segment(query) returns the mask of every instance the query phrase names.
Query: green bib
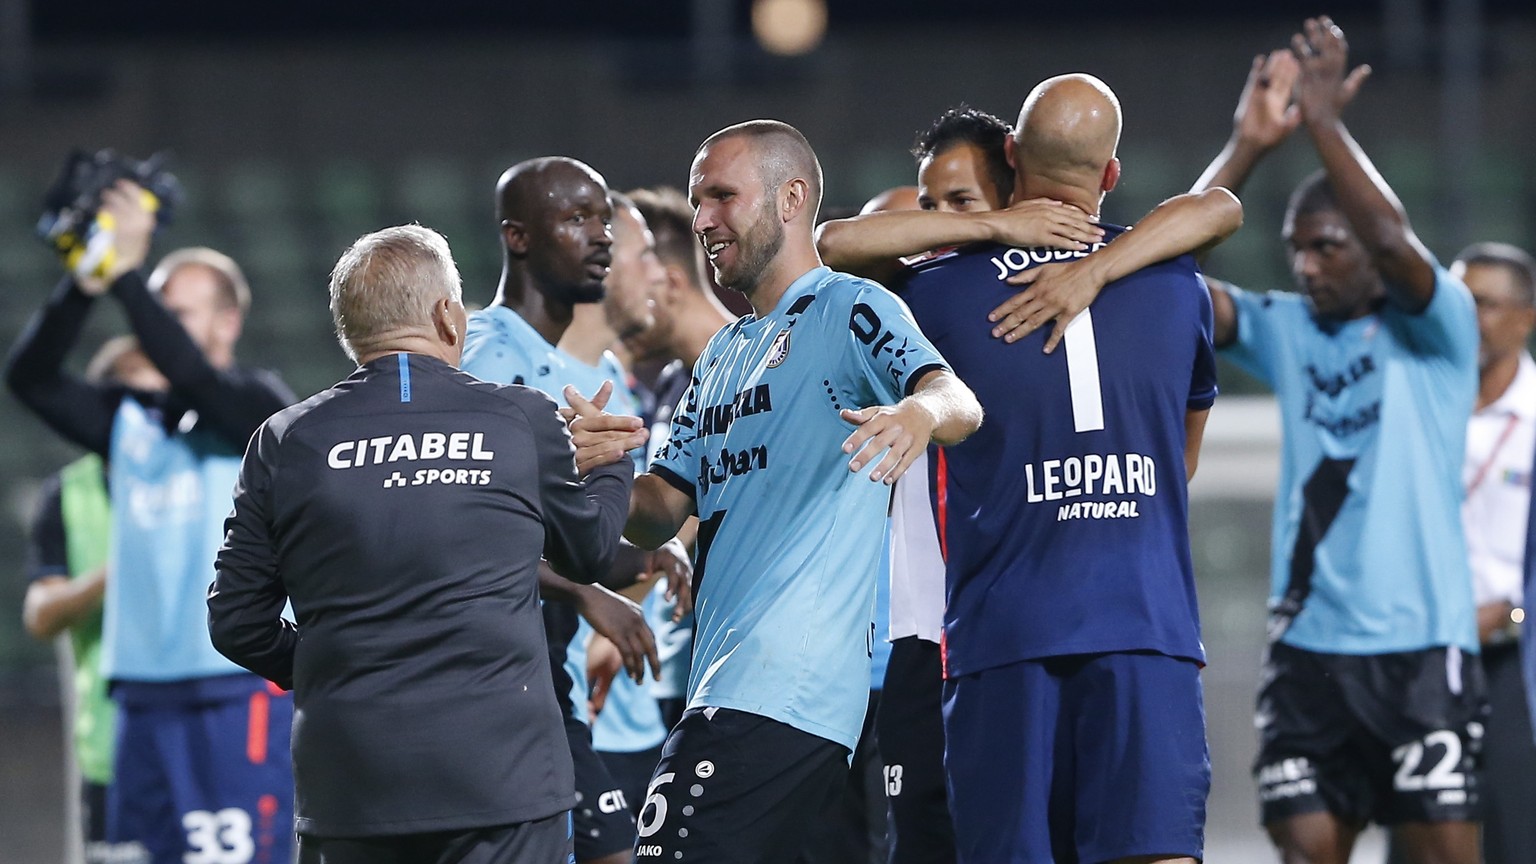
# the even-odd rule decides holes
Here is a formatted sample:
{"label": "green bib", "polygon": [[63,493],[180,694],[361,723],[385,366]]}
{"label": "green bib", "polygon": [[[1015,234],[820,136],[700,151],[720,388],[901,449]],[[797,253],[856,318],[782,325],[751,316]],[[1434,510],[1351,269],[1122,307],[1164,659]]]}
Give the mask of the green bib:
{"label": "green bib", "polygon": [[[99,609],[70,629],[75,665],[74,681],[76,704],[74,735],[78,763],[83,777],[90,782],[105,784],[111,781],[115,727],[115,707],[107,695],[107,683],[100,673],[102,616]],[[102,458],[91,453],[61,469],[61,503],[68,567],[71,578],[77,578],[106,564],[109,554],[110,508]]]}

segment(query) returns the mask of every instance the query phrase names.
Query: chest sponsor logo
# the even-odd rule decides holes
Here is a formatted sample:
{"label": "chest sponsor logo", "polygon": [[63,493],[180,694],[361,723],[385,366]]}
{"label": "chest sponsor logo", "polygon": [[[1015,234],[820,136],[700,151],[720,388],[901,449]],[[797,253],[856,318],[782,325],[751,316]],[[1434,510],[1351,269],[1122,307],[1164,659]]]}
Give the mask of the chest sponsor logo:
{"label": "chest sponsor logo", "polygon": [[[1157,469],[1153,457],[1134,453],[1075,456],[1025,465],[1026,499],[1027,503],[1068,502],[1057,505],[1057,520],[1135,518],[1140,517],[1139,500],[1127,496],[1155,497],[1157,490]],[[1066,501],[1083,496],[1100,496],[1096,501]]]}
{"label": "chest sponsor logo", "polygon": [[738,393],[728,402],[707,407],[701,413],[699,435],[724,434],[737,419],[772,411],[772,402],[769,384],[759,384]]}
{"label": "chest sponsor logo", "polygon": [[1380,387],[1380,378],[1375,360],[1370,354],[1363,354],[1353,359],[1340,370],[1326,370],[1312,364],[1306,365],[1305,372],[1309,385],[1303,416],[1306,421],[1336,437],[1349,437],[1373,428],[1379,423],[1381,414],[1381,398],[1363,401],[1359,392],[1360,388]]}

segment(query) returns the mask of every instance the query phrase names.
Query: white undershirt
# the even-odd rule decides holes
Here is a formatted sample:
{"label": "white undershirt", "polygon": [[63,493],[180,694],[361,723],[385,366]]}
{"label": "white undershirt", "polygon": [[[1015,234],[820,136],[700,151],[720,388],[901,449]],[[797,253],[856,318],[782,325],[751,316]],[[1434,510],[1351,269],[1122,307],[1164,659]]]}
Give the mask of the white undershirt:
{"label": "white undershirt", "polygon": [[940,641],[945,603],[945,565],[935,524],[929,481],[928,454],[924,452],[895,484],[892,502],[890,542],[890,640],[913,636],[935,643]]}
{"label": "white undershirt", "polygon": [[[1533,453],[1536,449],[1536,362],[1522,351],[1515,379],[1497,400],[1473,414],[1468,423],[1466,453],[1462,476],[1468,491],[1461,510],[1473,580],[1475,602],[1479,605],[1504,600],[1515,606],[1523,605],[1524,554],[1531,494]],[[1472,487],[1481,471],[1481,482]]]}

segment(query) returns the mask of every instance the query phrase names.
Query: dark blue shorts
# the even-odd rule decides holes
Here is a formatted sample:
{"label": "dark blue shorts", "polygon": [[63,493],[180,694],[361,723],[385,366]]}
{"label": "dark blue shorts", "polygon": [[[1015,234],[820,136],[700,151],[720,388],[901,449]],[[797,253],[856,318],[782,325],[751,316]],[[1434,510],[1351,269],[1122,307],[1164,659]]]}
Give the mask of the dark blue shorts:
{"label": "dark blue shorts", "polygon": [[235,675],[166,684],[119,684],[113,691],[119,705],[114,781],[109,788],[107,806],[108,842],[141,844],[145,863],[176,864],[192,861],[288,864],[294,859],[293,784],[289,742],[293,713],[293,698],[253,675]]}
{"label": "dark blue shorts", "polygon": [[1096,862],[1146,855],[1203,857],[1204,820],[1211,775],[1198,664],[1153,653],[1113,653],[1022,661],[944,682],[945,765],[960,861],[978,864]]}

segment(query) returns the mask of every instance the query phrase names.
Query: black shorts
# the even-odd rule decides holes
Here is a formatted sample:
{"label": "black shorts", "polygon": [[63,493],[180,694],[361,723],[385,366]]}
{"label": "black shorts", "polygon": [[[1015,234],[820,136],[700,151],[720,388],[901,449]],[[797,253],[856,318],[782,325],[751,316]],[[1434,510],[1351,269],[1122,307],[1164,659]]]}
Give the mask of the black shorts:
{"label": "black shorts", "polygon": [[599,756],[620,789],[624,804],[633,817],[637,817],[645,797],[646,788],[660,758],[661,750],[660,745],[646,750],[630,752],[597,751]]}
{"label": "black shorts", "polygon": [[593,748],[589,727],[572,717],[566,715],[564,722],[573,761],[577,801],[572,812],[574,827],[574,845],[577,861],[583,861],[604,857],[632,848],[635,836],[635,821],[623,790]]}
{"label": "black shorts", "polygon": [[945,864],[956,860],[955,836],[948,805],[943,760],[945,746],[942,713],[942,663],[939,645],[913,636],[893,641],[876,720],[879,754],[884,763],[884,783],[890,818],[890,864]]}
{"label": "black shorts", "polygon": [[1386,825],[1408,822],[1476,821],[1479,817],[1478,775],[1486,700],[1481,664],[1454,648],[1374,655],[1323,654],[1276,643],[1272,645],[1261,676],[1256,723],[1260,732],[1260,748],[1254,769],[1264,824],[1311,812],[1326,811],[1354,826],[1373,821]]}
{"label": "black shorts", "polygon": [[758,715],[714,707],[689,709],[668,737],[639,818],[636,860],[640,862],[709,862],[713,864],[764,864],[795,861],[807,839],[806,826],[829,807],[847,777],[849,750],[839,744]]}
{"label": "black shorts", "polygon": [[561,812],[545,819],[509,825],[458,831],[356,838],[322,838],[306,835],[299,835],[298,864],[514,864],[567,864],[571,855],[571,821],[569,812]]}

